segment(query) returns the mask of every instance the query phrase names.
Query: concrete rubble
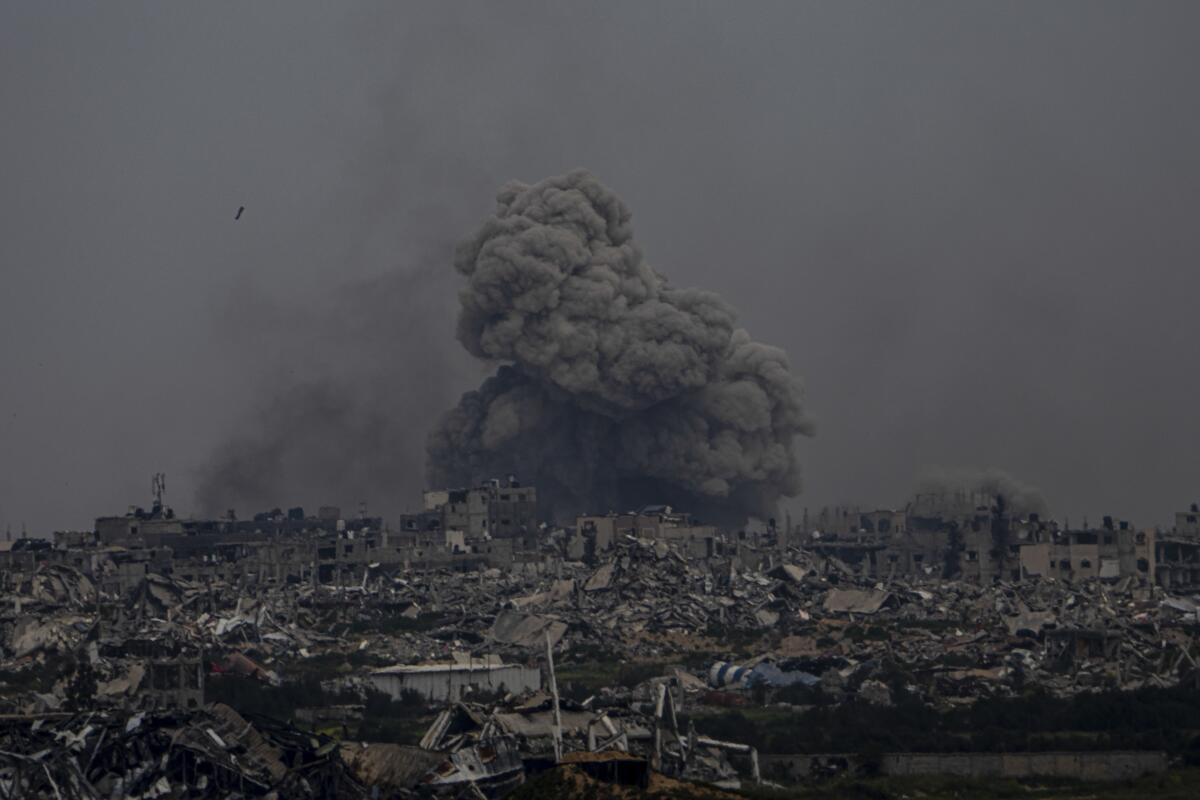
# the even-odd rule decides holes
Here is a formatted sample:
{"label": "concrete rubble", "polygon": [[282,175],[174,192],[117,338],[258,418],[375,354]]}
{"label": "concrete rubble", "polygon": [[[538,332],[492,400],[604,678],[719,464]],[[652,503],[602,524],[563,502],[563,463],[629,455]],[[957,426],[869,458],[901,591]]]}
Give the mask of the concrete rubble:
{"label": "concrete rubble", "polygon": [[[412,793],[497,796],[569,754],[639,760],[657,773],[727,786],[761,780],[753,747],[705,736],[705,716],[743,705],[895,704],[898,691],[940,711],[1038,688],[1059,697],[1111,689],[1165,688],[1198,678],[1194,634],[1200,624],[1200,598],[1135,575],[1013,581],[949,579],[921,571],[879,578],[824,550],[770,535],[707,543],[617,534],[603,548],[574,552],[570,532],[549,531],[533,557],[501,569],[473,559],[450,566],[363,560],[350,579],[266,580],[229,568],[185,573],[171,557],[148,556],[114,580],[130,553],[111,546],[74,565],[52,562],[45,549],[22,551],[21,567],[4,573],[0,625],[0,797],[176,797],[204,795],[302,797],[408,796]],[[221,680],[249,694],[316,686],[338,703],[296,709],[288,722],[240,714],[209,697],[208,685]],[[434,704],[409,743],[356,741],[349,734],[380,701],[394,714],[416,691]],[[597,665],[618,665],[627,677],[580,678]],[[547,647],[557,665],[558,681],[549,681]]]}
{"label": "concrete rubble", "polygon": [[118,713],[108,712],[60,713],[0,718],[0,795],[7,797],[104,798],[139,798],[225,796],[281,798],[367,797],[366,790],[352,778],[338,754],[338,743],[330,738],[306,733],[274,721],[249,721],[227,706],[217,704],[197,711]]}
{"label": "concrete rubble", "polygon": [[[123,682],[137,678],[117,651],[122,642],[137,638],[152,647],[220,653],[215,669],[279,683],[278,666],[352,647],[380,662],[403,664],[448,658],[454,651],[485,651],[512,660],[530,660],[548,636],[564,656],[601,652],[619,660],[659,659],[697,650],[721,651],[728,630],[750,640],[783,671],[810,673],[834,658],[846,676],[889,660],[921,675],[931,702],[951,702],[1011,690],[1014,674],[1062,694],[1109,686],[1127,688],[1174,683],[1188,663],[1187,638],[1173,631],[1198,620],[1198,606],[1192,597],[1175,597],[1135,579],[978,584],[941,579],[864,583],[836,562],[799,551],[763,553],[757,569],[718,559],[689,559],[645,540],[623,542],[603,564],[550,560],[540,572],[410,573],[403,577],[380,572],[360,587],[337,589],[290,586],[246,591],[214,582],[200,584],[149,573],[124,598],[104,595],[84,575],[56,566],[34,574],[0,616],[5,674],[34,670],[56,653],[85,651],[109,697],[122,697]],[[435,626],[386,633],[372,627],[397,617],[408,620],[438,619]]]}

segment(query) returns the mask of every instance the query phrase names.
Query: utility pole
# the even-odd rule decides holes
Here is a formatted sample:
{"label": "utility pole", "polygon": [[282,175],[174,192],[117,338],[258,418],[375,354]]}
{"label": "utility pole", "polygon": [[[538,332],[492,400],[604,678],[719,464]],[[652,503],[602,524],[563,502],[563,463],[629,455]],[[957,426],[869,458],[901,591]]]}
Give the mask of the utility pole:
{"label": "utility pole", "polygon": [[547,629],[545,633],[547,659],[550,684],[553,702],[554,718],[555,723],[554,730],[554,746],[556,763],[561,762],[562,758],[562,730],[559,698],[554,667],[552,648],[549,632]]}

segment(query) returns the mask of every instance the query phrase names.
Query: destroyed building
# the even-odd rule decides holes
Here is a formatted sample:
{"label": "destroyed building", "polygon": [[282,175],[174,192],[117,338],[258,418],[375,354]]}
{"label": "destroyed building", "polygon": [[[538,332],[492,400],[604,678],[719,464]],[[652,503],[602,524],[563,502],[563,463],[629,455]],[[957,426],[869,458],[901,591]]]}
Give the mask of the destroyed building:
{"label": "destroyed building", "polygon": [[1176,512],[1174,531],[1178,536],[1200,539],[1200,504],[1192,503],[1188,511]]}
{"label": "destroyed building", "polygon": [[1187,511],[1177,512],[1175,526],[1171,533],[1156,536],[1153,560],[1151,566],[1157,583],[1163,587],[1179,590],[1200,590],[1200,504],[1192,503]]}
{"label": "destroyed building", "polygon": [[1039,541],[1023,543],[1020,550],[1022,575],[1026,577],[1052,577],[1067,580],[1079,580],[1093,577],[1115,579],[1136,575],[1154,581],[1157,577],[1156,560],[1157,534],[1154,530],[1143,531],[1133,530],[1127,521],[1114,522],[1111,517],[1106,517],[1101,528],[1093,530],[1057,530]]}
{"label": "destroyed building", "polygon": [[668,505],[651,505],[634,512],[620,513],[611,512],[600,516],[580,516],[576,518],[574,530],[568,541],[568,556],[578,558],[593,558],[600,554],[611,552],[615,544],[625,536],[679,544],[690,554],[702,557],[714,554],[718,530],[715,526],[701,524],[692,519],[690,513],[677,511]]}
{"label": "destroyed building", "polygon": [[[835,557],[863,575],[882,579],[902,577],[943,577],[985,582],[1049,578],[1079,580],[1095,577],[1110,579],[1138,576],[1160,583],[1193,580],[1187,561],[1188,542],[1200,545],[1200,536],[1193,539],[1177,534],[1164,535],[1153,529],[1136,529],[1128,522],[1105,517],[1101,528],[1065,529],[1053,520],[1044,520],[1036,513],[1018,517],[998,502],[970,505],[981,498],[950,497],[945,503],[939,496],[919,495],[905,509],[861,511],[850,507],[823,510],[803,540],[807,548],[824,556]],[[1163,563],[1163,552],[1169,552],[1170,567]],[[1162,542],[1178,543],[1168,550]]]}
{"label": "destroyed building", "polygon": [[428,490],[423,494],[424,512],[440,519],[440,526],[443,531],[460,533],[462,547],[473,547],[486,540],[523,537],[538,530],[536,487],[522,485],[513,475],[504,479],[493,479],[480,486],[461,489]]}
{"label": "destroyed building", "polygon": [[[757,747],[737,739],[708,737],[710,720],[732,708],[777,701],[802,716],[806,709],[860,704],[887,709],[904,700],[945,713],[988,699],[1019,698],[1032,688],[1058,698],[1108,690],[1170,689],[1200,679],[1192,646],[1200,605],[1185,587],[1193,578],[1181,544],[1200,545],[1185,523],[1170,533],[1140,530],[1116,520],[1077,530],[992,505],[936,512],[926,502],[901,509],[825,513],[800,528],[724,531],[667,506],[579,517],[569,530],[553,529],[500,503],[536,503],[532,488],[497,480],[473,495],[430,494],[431,508],[396,526],[326,506],[316,516],[276,509],[247,519],[189,520],[161,511],[100,520],[94,532],[15,542],[0,554],[0,583],[9,598],[0,617],[4,709],[22,720],[51,719],[97,754],[79,786],[146,785],[87,725],[111,732],[139,714],[151,748],[162,731],[206,726],[227,744],[252,730],[282,753],[273,781],[294,781],[295,796],[368,796],[367,786],[501,792],[550,768],[592,758],[600,775],[669,775],[733,786],[762,780]],[[253,762],[223,761],[219,744],[158,768],[171,787],[228,786],[239,768],[252,792],[271,785]],[[304,687],[305,701],[282,708],[278,721],[248,715],[235,737],[214,721],[216,703]],[[423,714],[403,745],[371,738],[410,712]],[[535,531],[493,536],[495,514]],[[10,767],[34,756],[10,740]],[[80,706],[96,710],[98,723],[65,716]],[[54,780],[73,768],[54,759]],[[341,742],[317,733],[337,729]]]}
{"label": "destroyed building", "polygon": [[879,577],[922,576],[962,577],[977,580],[1015,579],[1019,577],[1019,545],[1038,534],[1042,527],[1037,517],[1021,520],[990,505],[969,506],[960,502],[938,503],[926,496],[920,496],[904,510],[876,510],[864,512],[845,508],[822,512],[817,519],[818,527],[809,533],[808,543],[813,550],[827,556],[833,556],[861,570],[863,574]]}

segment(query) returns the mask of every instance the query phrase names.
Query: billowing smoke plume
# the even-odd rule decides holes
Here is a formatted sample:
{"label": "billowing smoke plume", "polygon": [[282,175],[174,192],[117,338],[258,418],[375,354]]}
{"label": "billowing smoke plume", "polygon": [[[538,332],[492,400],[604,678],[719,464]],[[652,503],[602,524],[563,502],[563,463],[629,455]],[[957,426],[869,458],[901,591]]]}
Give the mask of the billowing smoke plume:
{"label": "billowing smoke plume", "polygon": [[1003,470],[993,469],[984,470],[972,469],[931,469],[924,472],[918,482],[918,499],[924,498],[926,502],[939,503],[948,510],[972,511],[978,505],[994,506],[998,498],[1002,498],[1005,508],[1016,516],[1026,516],[1033,512],[1045,517],[1049,510],[1048,503],[1039,489],[1018,480]]}
{"label": "billowing smoke plume", "polygon": [[[425,436],[469,375],[467,362],[451,344],[452,288],[443,271],[424,266],[399,269],[377,278],[350,283],[317,298],[283,303],[262,292],[247,292],[234,300],[226,314],[226,326],[259,372],[250,382],[260,401],[198,471],[196,502],[201,513],[218,514],[234,507],[243,515],[278,506],[303,505],[312,512],[320,504],[340,505],[348,515],[364,500],[369,513],[391,516],[411,507],[424,485],[422,447]],[[417,258],[426,265],[442,260],[451,247],[447,243]]]}
{"label": "billowing smoke plume", "polygon": [[734,522],[770,514],[781,497],[797,494],[801,484],[792,440],[812,429],[801,407],[802,389],[782,350],[755,342],[736,326],[735,312],[715,293],[673,287],[645,262],[632,237],[631,214],[619,198],[586,171],[577,171],[532,185],[512,183],[499,192],[497,210],[456,252],[455,267],[468,282],[461,292],[458,338],[472,355],[503,366],[477,390],[466,393],[429,438],[428,475],[431,485],[461,485],[512,472],[537,485],[549,509],[561,514],[629,508],[653,500],[692,510],[712,520]]}

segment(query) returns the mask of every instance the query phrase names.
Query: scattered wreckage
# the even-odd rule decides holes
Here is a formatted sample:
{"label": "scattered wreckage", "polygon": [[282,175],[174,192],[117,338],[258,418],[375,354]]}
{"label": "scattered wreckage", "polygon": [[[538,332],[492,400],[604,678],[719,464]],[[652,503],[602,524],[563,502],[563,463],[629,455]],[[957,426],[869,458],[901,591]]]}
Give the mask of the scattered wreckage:
{"label": "scattered wreckage", "polygon": [[[464,573],[373,569],[354,586],[188,580],[149,572],[121,595],[106,591],[79,569],[51,563],[7,579],[8,597],[0,617],[1,797],[177,797],[217,792],[234,796],[357,797],[372,788],[398,797],[414,792],[497,796],[537,772],[574,759],[626,781],[651,773],[730,786],[760,779],[754,749],[703,735],[705,712],[762,701],[763,692],[820,693],[825,702],[892,703],[897,671],[906,676],[905,691],[940,709],[1040,687],[1059,696],[1110,688],[1168,687],[1200,673],[1193,654],[1200,613],[1196,598],[1172,595],[1137,578],[977,583],[928,579],[869,581],[836,559],[793,548],[744,546],[731,556],[688,557],[666,543],[626,537],[605,560],[569,561],[550,550],[542,563]],[[242,717],[225,705],[206,703],[204,683],[216,674],[279,688],[305,665],[332,660],[350,666],[321,685],[363,699],[382,690],[395,700],[414,690],[442,705],[416,746],[311,734],[287,722]],[[602,660],[646,667],[657,674],[625,686],[601,686],[584,700],[571,682],[550,682],[550,660],[569,666]],[[337,715],[308,713],[313,726]],[[689,724],[681,730],[678,709],[687,706]],[[446,691],[421,688],[444,681]]]}
{"label": "scattered wreckage", "polygon": [[61,799],[128,798],[138,799],[217,796],[323,798],[328,797],[367,797],[366,789],[356,782],[339,756],[339,743],[331,738],[305,732],[269,719],[248,720],[227,706],[215,704],[203,710],[135,713],[93,712],[0,717],[0,796]]}

